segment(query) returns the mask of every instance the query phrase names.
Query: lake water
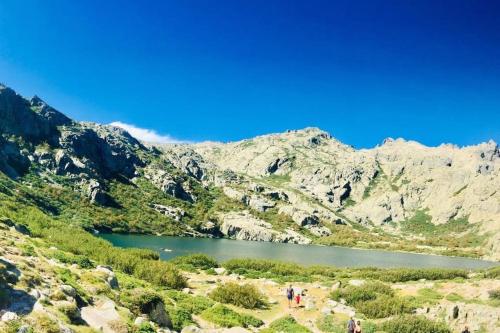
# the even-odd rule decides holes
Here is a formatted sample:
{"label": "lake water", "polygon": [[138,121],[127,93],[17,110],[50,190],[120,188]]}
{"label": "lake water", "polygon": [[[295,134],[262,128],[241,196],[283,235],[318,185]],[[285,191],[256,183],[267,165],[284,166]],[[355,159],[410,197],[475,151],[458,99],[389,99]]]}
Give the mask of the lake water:
{"label": "lake water", "polygon": [[146,248],[158,251],[162,260],[167,260],[177,256],[195,253],[204,253],[214,257],[221,261],[233,258],[261,258],[292,262],[305,265],[331,265],[339,267],[379,267],[383,268],[398,267],[478,269],[500,265],[500,263],[464,258],[431,255],[375,250],[356,249],[340,247],[331,247],[312,245],[302,245],[278,243],[243,241],[223,239],[193,238],[145,235],[102,234],[98,236],[110,241],[113,245],[120,247],[129,247]]}

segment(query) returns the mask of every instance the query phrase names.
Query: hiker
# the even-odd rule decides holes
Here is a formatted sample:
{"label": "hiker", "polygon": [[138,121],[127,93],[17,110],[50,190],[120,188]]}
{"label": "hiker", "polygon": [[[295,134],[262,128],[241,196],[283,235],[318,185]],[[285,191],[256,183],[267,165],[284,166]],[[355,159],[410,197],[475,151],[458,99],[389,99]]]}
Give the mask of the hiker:
{"label": "hiker", "polygon": [[358,320],[356,324],[354,333],[362,333],[361,324],[359,320]]}
{"label": "hiker", "polygon": [[297,306],[300,306],[301,297],[301,293],[297,293],[295,296],[295,299]]}
{"label": "hiker", "polygon": [[464,331],[463,329],[462,333],[470,333],[468,326],[465,326]]}
{"label": "hiker", "polygon": [[294,296],[294,290],[291,284],[287,289],[286,292],[287,297],[288,301],[288,305],[290,309]]}
{"label": "hiker", "polygon": [[349,333],[354,333],[356,324],[353,317],[352,316],[348,322],[347,328],[347,332]]}

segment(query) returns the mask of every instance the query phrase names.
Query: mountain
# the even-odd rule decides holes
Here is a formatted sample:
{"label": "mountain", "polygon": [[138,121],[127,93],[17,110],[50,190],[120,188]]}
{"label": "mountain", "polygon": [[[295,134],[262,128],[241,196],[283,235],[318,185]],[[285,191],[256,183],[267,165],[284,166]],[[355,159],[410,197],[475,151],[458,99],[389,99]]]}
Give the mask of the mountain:
{"label": "mountain", "polygon": [[340,142],[324,131],[312,128],[262,136],[237,142],[158,145],[138,141],[125,131],[112,126],[74,121],[36,97],[25,99],[6,86],[0,86],[0,193],[6,196],[1,200],[23,200],[56,219],[81,226],[88,230],[185,235],[200,237],[226,237],[247,240],[323,244],[472,256],[500,260],[500,150],[494,141],[461,148],[451,145],[428,147],[413,141],[387,139],[374,149],[356,149]]}

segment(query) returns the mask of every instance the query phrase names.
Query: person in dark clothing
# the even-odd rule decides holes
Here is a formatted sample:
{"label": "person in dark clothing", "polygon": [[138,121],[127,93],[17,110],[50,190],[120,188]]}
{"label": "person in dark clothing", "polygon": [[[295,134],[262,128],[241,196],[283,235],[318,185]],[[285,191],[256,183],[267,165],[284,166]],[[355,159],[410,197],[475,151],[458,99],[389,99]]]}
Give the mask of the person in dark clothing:
{"label": "person in dark clothing", "polygon": [[350,333],[354,333],[356,326],[356,324],[353,317],[352,316],[348,322],[347,327],[347,332]]}
{"label": "person in dark clothing", "polygon": [[465,326],[464,331],[463,329],[462,333],[470,333],[468,326]]}
{"label": "person in dark clothing", "polygon": [[294,290],[291,284],[287,289],[286,291],[286,295],[288,300],[289,309],[291,306],[292,302],[294,298]]}

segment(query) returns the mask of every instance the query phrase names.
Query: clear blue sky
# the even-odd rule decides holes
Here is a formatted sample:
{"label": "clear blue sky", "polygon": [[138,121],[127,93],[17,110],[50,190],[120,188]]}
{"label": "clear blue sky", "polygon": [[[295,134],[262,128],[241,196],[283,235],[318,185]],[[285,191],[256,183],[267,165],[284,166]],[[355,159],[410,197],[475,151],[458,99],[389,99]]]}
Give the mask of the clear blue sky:
{"label": "clear blue sky", "polygon": [[359,147],[372,147],[388,136],[418,140],[429,145],[450,142],[465,145],[493,139],[500,142],[500,1],[489,0],[347,1],[272,1],[211,1],[54,1],[2,0],[0,4],[0,80],[27,97],[36,94],[73,118],[104,123],[119,121],[187,140],[235,140],[261,134],[313,126],[320,127],[346,143]]}

